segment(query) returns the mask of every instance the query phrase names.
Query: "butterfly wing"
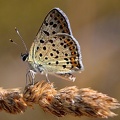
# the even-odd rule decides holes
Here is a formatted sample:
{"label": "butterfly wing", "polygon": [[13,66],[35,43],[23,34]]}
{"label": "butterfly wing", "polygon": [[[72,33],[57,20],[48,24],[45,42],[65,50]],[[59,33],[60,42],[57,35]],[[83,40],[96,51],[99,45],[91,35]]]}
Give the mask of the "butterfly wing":
{"label": "butterfly wing", "polygon": [[61,76],[64,77],[64,75],[68,77],[68,76],[70,77],[72,72],[77,71],[79,71],[83,69],[83,67],[81,59],[80,47],[78,43],[72,35],[72,34],[68,18],[67,17],[63,11],[62,11],[58,8],[54,8],[49,12],[44,21],[38,32],[33,44],[32,44],[29,55],[30,56],[29,59],[31,58],[37,66],[37,70],[38,68],[40,70],[41,68],[45,71],[49,73],[56,73],[56,74]]}

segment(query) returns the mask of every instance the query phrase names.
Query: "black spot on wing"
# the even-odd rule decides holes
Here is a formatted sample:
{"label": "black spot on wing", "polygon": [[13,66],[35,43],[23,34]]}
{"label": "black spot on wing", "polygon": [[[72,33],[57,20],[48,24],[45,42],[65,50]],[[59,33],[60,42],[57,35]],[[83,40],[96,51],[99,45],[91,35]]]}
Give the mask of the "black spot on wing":
{"label": "black spot on wing", "polygon": [[48,36],[49,36],[49,32],[45,31],[42,31]]}

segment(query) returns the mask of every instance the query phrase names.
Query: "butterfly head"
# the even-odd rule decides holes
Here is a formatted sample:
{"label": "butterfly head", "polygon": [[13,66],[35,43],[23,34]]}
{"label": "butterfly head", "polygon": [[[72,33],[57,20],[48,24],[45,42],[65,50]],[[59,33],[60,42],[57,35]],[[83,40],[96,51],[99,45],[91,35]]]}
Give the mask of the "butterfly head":
{"label": "butterfly head", "polygon": [[23,53],[25,54],[21,53],[21,57],[23,61],[27,61],[28,57],[29,54],[27,53]]}

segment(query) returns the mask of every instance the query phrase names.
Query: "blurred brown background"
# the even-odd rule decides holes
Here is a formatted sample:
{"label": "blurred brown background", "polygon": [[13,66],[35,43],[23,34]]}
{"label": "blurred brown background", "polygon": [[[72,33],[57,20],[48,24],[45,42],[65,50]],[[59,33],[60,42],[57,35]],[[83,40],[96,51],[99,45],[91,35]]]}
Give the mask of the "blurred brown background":
{"label": "blurred brown background", "polygon": [[[0,86],[7,88],[21,87],[23,89],[25,85],[25,77],[28,66],[20,60],[20,53],[25,51],[24,49],[20,50],[14,45],[9,42],[9,38],[11,38],[15,41],[22,47],[20,39],[14,30],[14,26],[18,28],[29,49],[39,28],[47,13],[54,7],[58,7],[64,11],[67,15],[70,21],[72,30],[75,38],[80,42],[81,48],[85,70],[80,74],[76,74],[77,79],[74,83],[67,81],[59,79],[53,76],[50,76],[50,80],[55,83],[55,86],[59,89],[68,86],[76,85],[80,88],[86,87],[90,87],[100,92],[108,94],[108,95],[117,98],[120,102],[120,0],[68,0],[63,1],[61,0],[35,0],[37,1],[31,0],[32,1],[14,0],[8,1],[0,0]],[[28,108],[24,114],[12,115],[4,112],[0,112],[0,120],[22,120],[20,119],[29,120],[34,120],[32,119],[38,120],[42,119],[47,120],[47,119],[52,120],[57,120],[57,117],[47,113],[44,113],[40,107],[36,106],[34,110]],[[89,118],[85,117],[79,118],[77,117],[68,116],[59,119],[62,120],[73,120],[71,119],[78,120],[94,120]],[[120,120],[120,109],[114,110],[119,116],[112,118],[108,118],[108,120]],[[45,78],[45,76],[37,75],[36,79],[41,80]],[[99,120],[101,119],[94,119]]]}

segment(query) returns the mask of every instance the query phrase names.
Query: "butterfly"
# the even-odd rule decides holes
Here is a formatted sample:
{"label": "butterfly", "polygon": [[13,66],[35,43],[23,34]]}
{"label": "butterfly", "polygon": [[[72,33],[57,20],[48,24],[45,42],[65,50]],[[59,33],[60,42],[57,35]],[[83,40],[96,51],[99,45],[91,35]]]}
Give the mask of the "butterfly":
{"label": "butterfly", "polygon": [[75,80],[75,78],[72,73],[83,70],[82,58],[80,48],[80,46],[77,40],[73,37],[69,21],[66,15],[63,11],[58,8],[53,8],[47,15],[44,20],[32,44],[29,52],[22,54],[21,53],[22,60],[28,62],[30,68],[29,72],[31,73],[33,80],[37,72],[43,73],[45,74],[48,81],[49,81],[48,77],[48,73],[49,74],[57,75],[59,77],[61,77],[68,80],[73,81]]}

